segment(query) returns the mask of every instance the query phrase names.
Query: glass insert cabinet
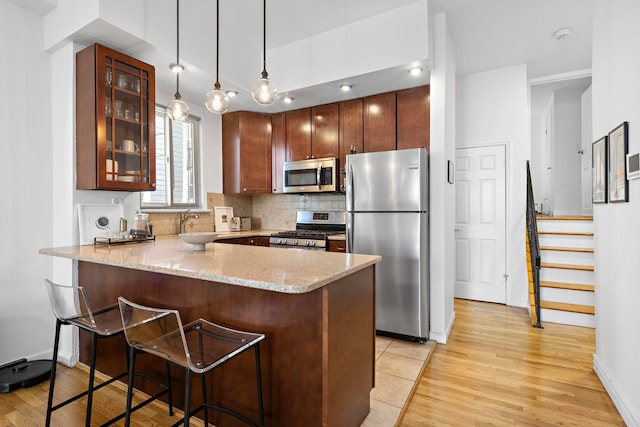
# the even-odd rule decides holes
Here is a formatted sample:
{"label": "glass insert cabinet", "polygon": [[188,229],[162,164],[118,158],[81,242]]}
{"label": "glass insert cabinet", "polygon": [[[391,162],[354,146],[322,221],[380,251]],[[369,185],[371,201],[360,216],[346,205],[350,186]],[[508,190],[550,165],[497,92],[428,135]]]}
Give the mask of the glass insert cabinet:
{"label": "glass insert cabinet", "polygon": [[155,165],[155,67],[136,59],[98,44],[94,44],[78,52],[76,58],[76,188],[133,191],[152,191],[156,188]]}

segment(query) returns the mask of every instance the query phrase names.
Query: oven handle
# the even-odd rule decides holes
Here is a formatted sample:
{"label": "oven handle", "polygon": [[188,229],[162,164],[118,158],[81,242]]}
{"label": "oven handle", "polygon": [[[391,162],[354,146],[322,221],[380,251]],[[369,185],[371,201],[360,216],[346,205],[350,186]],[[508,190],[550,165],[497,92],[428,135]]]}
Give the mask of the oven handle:
{"label": "oven handle", "polygon": [[320,163],[317,168],[316,176],[318,188],[318,190],[321,190],[322,183],[321,182],[321,172],[322,166]]}

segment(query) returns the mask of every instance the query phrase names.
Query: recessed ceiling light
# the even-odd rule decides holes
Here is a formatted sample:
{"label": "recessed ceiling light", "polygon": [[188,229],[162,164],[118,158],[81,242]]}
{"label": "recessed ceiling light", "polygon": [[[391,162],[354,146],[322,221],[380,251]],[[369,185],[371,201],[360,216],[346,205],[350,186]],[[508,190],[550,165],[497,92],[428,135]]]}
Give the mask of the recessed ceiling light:
{"label": "recessed ceiling light", "polygon": [[558,40],[560,40],[568,38],[571,33],[571,28],[567,27],[563,28],[560,28],[554,32],[554,37]]}
{"label": "recessed ceiling light", "polygon": [[412,76],[417,76],[421,74],[422,72],[422,68],[416,67],[414,67],[409,70],[409,71]]}
{"label": "recessed ceiling light", "polygon": [[294,98],[292,97],[284,97],[283,101],[286,103],[292,103],[292,102]]}
{"label": "recessed ceiling light", "polygon": [[341,84],[340,87],[341,90],[345,92],[347,92],[351,90],[352,86],[353,85],[347,84]]}
{"label": "recessed ceiling light", "polygon": [[228,90],[224,93],[226,93],[228,97],[232,98],[238,95],[238,91]]}
{"label": "recessed ceiling light", "polygon": [[182,72],[184,70],[184,66],[183,66],[180,64],[175,63],[171,63],[169,66],[169,67],[173,72],[178,73]]}

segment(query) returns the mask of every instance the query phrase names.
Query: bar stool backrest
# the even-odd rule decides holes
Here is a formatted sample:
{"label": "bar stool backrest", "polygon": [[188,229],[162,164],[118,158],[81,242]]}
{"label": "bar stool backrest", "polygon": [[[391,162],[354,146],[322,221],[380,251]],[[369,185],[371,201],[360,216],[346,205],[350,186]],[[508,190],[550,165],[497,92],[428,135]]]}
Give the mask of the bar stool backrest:
{"label": "bar stool backrest", "polygon": [[45,278],[45,282],[53,312],[58,319],[64,322],[74,320],[84,324],[91,329],[95,329],[97,326],[84,288],[81,286],[75,287],[55,283]]}
{"label": "bar stool backrest", "polygon": [[177,310],[146,307],[129,301],[120,296],[118,300],[126,339],[130,346],[171,361],[188,369],[188,349],[180,316]]}

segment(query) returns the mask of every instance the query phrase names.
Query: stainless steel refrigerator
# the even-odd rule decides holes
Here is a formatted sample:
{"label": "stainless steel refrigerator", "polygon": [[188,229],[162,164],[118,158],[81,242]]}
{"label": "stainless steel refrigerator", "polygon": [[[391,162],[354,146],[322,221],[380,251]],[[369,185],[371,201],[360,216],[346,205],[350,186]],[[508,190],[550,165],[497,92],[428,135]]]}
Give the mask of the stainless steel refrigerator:
{"label": "stainless steel refrigerator", "polygon": [[376,331],[407,339],[423,341],[429,337],[429,272],[428,239],[428,159],[425,148],[347,155],[346,171],[347,252],[379,255],[383,258],[376,266]]}

